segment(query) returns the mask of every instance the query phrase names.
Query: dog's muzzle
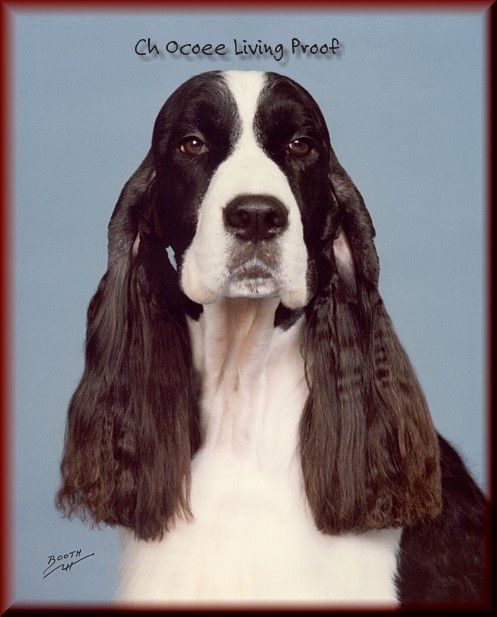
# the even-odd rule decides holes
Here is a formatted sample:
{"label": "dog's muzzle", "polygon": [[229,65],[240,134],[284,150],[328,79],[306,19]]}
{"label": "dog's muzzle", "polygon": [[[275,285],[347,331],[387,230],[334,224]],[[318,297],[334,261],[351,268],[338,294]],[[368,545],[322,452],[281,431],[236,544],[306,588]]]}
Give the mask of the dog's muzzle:
{"label": "dog's muzzle", "polygon": [[277,239],[288,227],[288,210],[282,202],[273,196],[267,195],[247,194],[238,196],[230,201],[223,211],[223,219],[225,228],[235,240],[232,246],[229,265],[230,273],[230,294],[237,294],[258,296],[271,295],[276,291],[275,280],[279,268],[280,248]]}

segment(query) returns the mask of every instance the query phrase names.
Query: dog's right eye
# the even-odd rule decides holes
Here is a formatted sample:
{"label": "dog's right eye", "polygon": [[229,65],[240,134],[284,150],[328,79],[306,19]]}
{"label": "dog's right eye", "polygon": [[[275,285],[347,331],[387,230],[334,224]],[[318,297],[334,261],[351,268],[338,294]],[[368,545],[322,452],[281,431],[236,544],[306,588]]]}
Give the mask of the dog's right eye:
{"label": "dog's right eye", "polygon": [[209,150],[206,144],[199,138],[195,136],[190,136],[183,140],[179,147],[180,151],[190,156],[197,156],[205,153]]}

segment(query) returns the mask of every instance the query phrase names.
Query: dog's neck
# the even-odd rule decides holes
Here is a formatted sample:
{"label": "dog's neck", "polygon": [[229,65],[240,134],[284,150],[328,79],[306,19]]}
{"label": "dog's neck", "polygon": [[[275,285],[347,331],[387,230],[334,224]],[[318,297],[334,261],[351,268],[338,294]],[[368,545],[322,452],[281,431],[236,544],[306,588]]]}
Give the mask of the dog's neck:
{"label": "dog's neck", "polygon": [[236,457],[255,460],[259,466],[287,466],[294,453],[297,437],[299,417],[307,395],[303,362],[300,350],[302,318],[286,330],[274,326],[278,300],[274,298],[260,299],[227,299],[205,306],[199,321],[189,320],[195,366],[202,379],[201,411],[202,449],[229,451]]}

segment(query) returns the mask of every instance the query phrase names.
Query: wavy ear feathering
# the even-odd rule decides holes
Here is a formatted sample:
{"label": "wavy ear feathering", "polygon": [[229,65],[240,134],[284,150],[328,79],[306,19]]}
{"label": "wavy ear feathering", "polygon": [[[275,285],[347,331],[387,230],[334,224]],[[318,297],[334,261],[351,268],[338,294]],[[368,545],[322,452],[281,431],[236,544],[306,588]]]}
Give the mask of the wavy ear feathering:
{"label": "wavy ear feathering", "polygon": [[304,482],[308,499],[318,528],[328,533],[404,526],[435,518],[441,512],[441,486],[437,437],[424,396],[405,352],[399,342],[378,291],[379,263],[373,240],[375,233],[371,219],[360,194],[331,151],[330,198],[322,233],[313,256],[317,277],[316,292],[306,310],[307,321],[304,336],[304,349],[310,393],[301,421],[301,454]]}
{"label": "wavy ear feathering", "polygon": [[61,466],[62,484],[57,496],[57,507],[67,514],[90,515],[94,522],[121,525],[134,530],[137,536],[146,539],[161,537],[172,517],[178,515],[189,516],[188,494],[191,456],[198,446],[197,386],[192,366],[190,345],[183,305],[186,300],[179,288],[176,272],[166,255],[167,237],[155,219],[154,204],[156,179],[152,156],[150,152],[123,189],[110,221],[108,237],[108,268],[89,306],[84,374],[69,406],[64,453]]}

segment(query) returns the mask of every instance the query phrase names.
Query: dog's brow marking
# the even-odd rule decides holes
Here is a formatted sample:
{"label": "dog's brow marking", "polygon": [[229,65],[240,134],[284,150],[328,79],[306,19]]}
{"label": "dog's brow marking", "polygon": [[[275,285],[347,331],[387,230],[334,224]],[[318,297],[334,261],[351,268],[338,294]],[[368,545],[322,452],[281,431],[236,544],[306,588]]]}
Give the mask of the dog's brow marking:
{"label": "dog's brow marking", "polygon": [[239,143],[249,141],[255,141],[253,130],[253,126],[254,118],[256,113],[260,94],[264,87],[266,80],[265,72],[253,71],[225,71],[224,76],[227,84],[235,100],[242,126],[242,129]]}

